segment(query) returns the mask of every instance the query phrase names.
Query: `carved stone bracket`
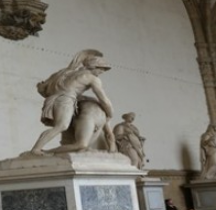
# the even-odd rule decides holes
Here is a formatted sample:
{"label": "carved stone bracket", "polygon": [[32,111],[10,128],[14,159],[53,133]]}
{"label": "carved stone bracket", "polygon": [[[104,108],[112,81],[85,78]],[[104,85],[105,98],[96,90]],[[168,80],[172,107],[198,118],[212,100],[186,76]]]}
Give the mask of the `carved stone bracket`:
{"label": "carved stone bracket", "polygon": [[41,25],[45,23],[46,14],[43,12],[47,9],[48,5],[48,4],[44,3],[39,0],[0,0],[0,35],[6,38],[14,40],[18,40],[23,39],[29,36],[30,35],[37,35],[38,31],[42,30],[42,29]]}

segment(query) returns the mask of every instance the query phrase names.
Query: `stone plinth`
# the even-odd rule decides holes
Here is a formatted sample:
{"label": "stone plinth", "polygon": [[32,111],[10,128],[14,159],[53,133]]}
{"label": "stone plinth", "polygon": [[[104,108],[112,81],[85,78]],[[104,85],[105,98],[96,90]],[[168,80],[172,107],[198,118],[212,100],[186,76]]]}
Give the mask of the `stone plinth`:
{"label": "stone plinth", "polygon": [[137,186],[138,196],[139,200],[140,210],[166,210],[164,200],[163,187],[166,185],[168,185],[168,182],[164,182],[157,178],[149,178],[145,177],[147,178],[138,178],[136,182],[137,182]]}
{"label": "stone plinth", "polygon": [[192,182],[184,187],[187,187],[191,189],[194,207],[195,210],[215,210],[216,208],[216,180],[197,180],[195,181],[190,181]]}
{"label": "stone plinth", "polygon": [[144,175],[147,173],[139,170],[135,167],[130,165],[130,159],[118,153],[111,154],[106,152],[81,152],[55,156],[51,157],[35,156],[27,154],[20,157],[6,160],[0,162],[0,191],[1,197],[0,206],[0,210],[12,209],[16,210],[23,209],[39,210],[37,209],[50,210],[87,210],[91,209],[98,210],[110,209],[115,210],[139,210],[137,196],[135,180],[138,176]]}

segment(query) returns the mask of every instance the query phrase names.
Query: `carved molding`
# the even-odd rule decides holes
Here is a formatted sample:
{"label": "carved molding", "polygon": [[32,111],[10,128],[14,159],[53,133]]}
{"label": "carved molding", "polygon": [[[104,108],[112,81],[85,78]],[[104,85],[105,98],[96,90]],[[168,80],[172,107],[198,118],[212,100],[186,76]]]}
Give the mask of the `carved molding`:
{"label": "carved molding", "polygon": [[199,171],[191,170],[151,170],[148,172],[148,176],[151,177],[159,177],[163,180],[172,180],[181,179],[192,178],[196,178],[200,176],[200,172]]}
{"label": "carved molding", "polygon": [[25,38],[29,36],[30,35],[37,35],[38,31],[42,30],[42,29],[41,25],[45,23],[46,15],[44,12],[47,8],[48,4],[44,3],[39,0],[0,0],[0,35],[6,38],[14,40],[20,40]]}

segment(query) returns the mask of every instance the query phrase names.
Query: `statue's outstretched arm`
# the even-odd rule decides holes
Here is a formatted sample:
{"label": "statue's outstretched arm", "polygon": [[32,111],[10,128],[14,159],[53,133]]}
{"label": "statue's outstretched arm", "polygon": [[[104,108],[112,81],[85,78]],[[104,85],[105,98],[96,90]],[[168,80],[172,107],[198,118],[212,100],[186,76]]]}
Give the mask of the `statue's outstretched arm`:
{"label": "statue's outstretched arm", "polygon": [[91,86],[91,87],[93,91],[97,97],[101,105],[101,106],[104,110],[108,118],[112,118],[113,114],[113,108],[111,102],[107,96],[106,95],[104,90],[103,89],[102,84],[99,78],[96,78],[92,81]]}

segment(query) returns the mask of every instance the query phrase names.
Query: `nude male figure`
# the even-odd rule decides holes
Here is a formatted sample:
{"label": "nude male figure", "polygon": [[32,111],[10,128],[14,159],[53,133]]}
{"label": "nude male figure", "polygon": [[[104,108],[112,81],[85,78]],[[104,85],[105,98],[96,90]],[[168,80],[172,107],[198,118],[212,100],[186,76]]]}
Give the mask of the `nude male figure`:
{"label": "nude male figure", "polygon": [[[106,95],[103,89],[101,81],[98,77],[101,74],[110,69],[110,67],[105,62],[103,58],[103,54],[96,50],[84,50],[76,54],[74,58],[68,67],[57,72],[52,75],[45,81],[38,84],[38,92],[45,98],[44,105],[42,110],[42,114],[41,121],[46,125],[52,126],[52,128],[44,131],[39,138],[33,147],[31,151],[34,154],[38,155],[42,155],[45,153],[41,150],[47,143],[59,134],[67,130],[70,124],[76,108],[77,97],[90,88],[93,91],[97,98],[107,117],[107,121],[112,118],[113,112],[112,104]],[[83,139],[79,139],[79,141],[84,141]]]}
{"label": "nude male figure", "polygon": [[98,139],[99,135],[103,132],[104,134],[105,140],[107,147],[108,152],[116,152],[117,150],[116,146],[115,137],[112,131],[112,129],[107,119],[106,115],[99,102],[94,98],[87,96],[83,96],[78,99],[78,113],[74,116],[72,121],[69,127],[66,131],[62,132],[61,146],[44,151],[47,153],[53,153],[51,154],[79,151],[84,151],[89,149],[91,143]]}

